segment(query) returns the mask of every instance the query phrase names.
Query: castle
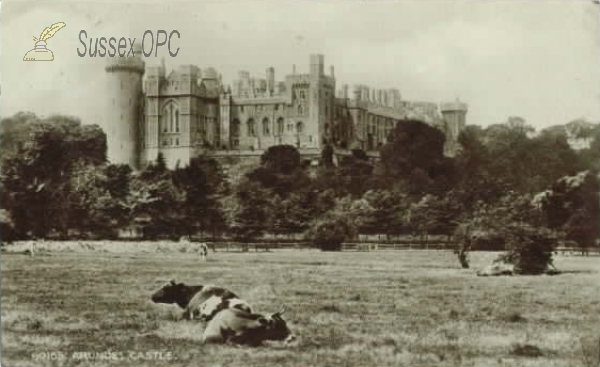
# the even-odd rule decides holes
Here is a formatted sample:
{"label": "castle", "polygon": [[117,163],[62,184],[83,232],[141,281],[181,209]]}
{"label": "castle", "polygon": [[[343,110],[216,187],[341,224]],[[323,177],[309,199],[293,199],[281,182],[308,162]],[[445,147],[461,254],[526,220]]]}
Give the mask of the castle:
{"label": "castle", "polygon": [[181,66],[168,74],[163,62],[161,66],[147,67],[140,56],[112,59],[107,66],[109,94],[106,127],[108,158],[111,163],[125,163],[135,168],[143,167],[162,153],[169,167],[184,166],[194,157],[202,154],[217,157],[233,156],[242,157],[259,156],[270,146],[288,144],[297,147],[303,157],[316,163],[325,144],[332,144],[339,153],[358,147],[374,157],[390,132],[398,122],[407,119],[418,119],[442,130],[446,136],[445,154],[451,156],[456,153],[458,136],[465,123],[467,105],[458,101],[439,105],[429,102],[411,102],[403,100],[398,89],[378,90],[362,85],[354,86],[351,95],[347,84],[337,90],[333,65],[326,75],[323,55],[309,55],[309,73],[297,73],[295,64],[291,73],[282,81],[276,81],[274,68],[267,68],[265,78],[252,78],[248,72],[241,71],[232,86],[225,87],[220,74],[212,67],[202,70],[192,65]]}

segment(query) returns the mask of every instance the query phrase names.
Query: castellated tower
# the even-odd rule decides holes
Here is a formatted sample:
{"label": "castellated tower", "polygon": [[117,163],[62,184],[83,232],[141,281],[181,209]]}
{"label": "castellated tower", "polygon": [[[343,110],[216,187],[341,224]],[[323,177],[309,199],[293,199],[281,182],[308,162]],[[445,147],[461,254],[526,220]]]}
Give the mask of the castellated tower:
{"label": "castellated tower", "polygon": [[445,154],[451,157],[455,156],[459,149],[458,138],[465,126],[466,122],[466,115],[468,108],[467,104],[464,103],[457,99],[455,102],[445,103],[441,103],[440,110],[442,114],[445,125],[446,140],[445,149]]}
{"label": "castellated tower", "polygon": [[142,78],[144,74],[145,64],[143,60],[141,47],[134,47],[134,57],[119,57],[109,58],[108,64],[105,68],[108,80],[107,91],[109,97],[105,113],[105,127],[108,147],[107,156],[109,161],[114,164],[128,164],[134,169],[139,169],[140,160],[140,138],[139,134],[140,106],[142,98]]}

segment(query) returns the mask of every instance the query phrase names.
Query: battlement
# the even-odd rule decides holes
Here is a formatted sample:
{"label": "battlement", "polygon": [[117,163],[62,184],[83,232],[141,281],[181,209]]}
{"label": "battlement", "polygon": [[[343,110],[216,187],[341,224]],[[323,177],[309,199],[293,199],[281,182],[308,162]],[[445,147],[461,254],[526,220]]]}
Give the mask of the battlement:
{"label": "battlement", "polygon": [[440,104],[440,109],[442,112],[459,111],[467,112],[469,106],[465,103],[461,102],[457,99],[455,102],[445,103]]}
{"label": "battlement", "polygon": [[116,58],[109,58],[105,70],[107,72],[119,72],[117,71],[140,73],[142,76],[145,72],[145,63],[142,58],[137,56],[137,53],[135,57]]}

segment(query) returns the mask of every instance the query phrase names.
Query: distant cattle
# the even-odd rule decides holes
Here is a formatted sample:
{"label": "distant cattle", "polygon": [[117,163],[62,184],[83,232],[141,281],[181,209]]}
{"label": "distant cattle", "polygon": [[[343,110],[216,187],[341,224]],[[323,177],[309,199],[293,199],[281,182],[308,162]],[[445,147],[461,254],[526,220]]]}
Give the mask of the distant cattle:
{"label": "distant cattle", "polygon": [[[234,301],[226,302],[226,301],[239,299],[238,296],[229,290],[211,285],[196,285],[192,286],[182,283],[178,283],[173,280],[153,294],[151,298],[154,303],[173,304],[177,304],[180,308],[184,309],[183,318],[191,320],[197,318],[208,322],[216,313],[215,310],[231,305],[248,312],[252,311],[250,306],[243,301],[235,302]],[[202,305],[209,299],[213,307],[205,307],[202,310]]]}
{"label": "distant cattle", "polygon": [[378,244],[363,243],[357,245],[357,250],[360,251],[368,251],[366,252],[374,251],[378,251]]}
{"label": "distant cattle", "polygon": [[208,253],[208,247],[206,243],[201,243],[198,250],[200,254],[200,259],[204,261],[206,261]]}
{"label": "distant cattle", "polygon": [[283,310],[268,316],[260,314],[250,313],[230,308],[220,312],[208,323],[201,340],[203,344],[215,343],[213,344],[229,343],[252,346],[257,346],[266,341],[292,341],[294,337],[286,323],[282,318]]}
{"label": "distant cattle", "polygon": [[25,254],[30,256],[33,257],[35,256],[35,253],[37,249],[36,242],[34,241],[29,241],[27,245],[27,247],[24,252]]}

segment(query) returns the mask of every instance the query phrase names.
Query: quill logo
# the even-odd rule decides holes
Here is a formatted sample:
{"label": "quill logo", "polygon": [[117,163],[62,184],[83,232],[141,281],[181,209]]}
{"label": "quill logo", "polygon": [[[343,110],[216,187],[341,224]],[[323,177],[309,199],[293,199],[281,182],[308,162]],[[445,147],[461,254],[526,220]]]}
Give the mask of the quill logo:
{"label": "quill logo", "polygon": [[39,38],[33,37],[34,41],[36,41],[35,48],[31,50],[24,56],[23,61],[53,61],[54,59],[53,52],[46,48],[47,43],[46,42],[49,38],[53,37],[56,32],[67,25],[63,22],[58,22],[44,29]]}

